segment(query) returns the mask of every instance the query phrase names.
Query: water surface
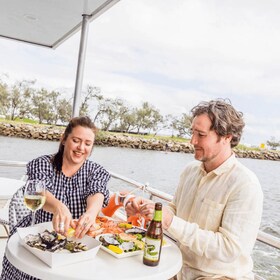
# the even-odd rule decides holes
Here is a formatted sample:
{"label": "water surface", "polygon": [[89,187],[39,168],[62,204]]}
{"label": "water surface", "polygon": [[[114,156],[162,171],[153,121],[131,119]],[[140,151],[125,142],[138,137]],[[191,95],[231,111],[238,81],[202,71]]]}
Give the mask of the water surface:
{"label": "water surface", "polygon": [[[142,183],[149,183],[150,186],[173,195],[179,180],[180,174],[188,163],[194,159],[192,154],[176,153],[168,153],[155,151],[131,149],[111,147],[102,147],[96,146],[90,158],[99,163],[112,172],[117,173]],[[256,173],[261,183],[264,194],[264,208],[261,229],[280,238],[280,161],[273,161],[250,159],[239,159],[242,163]],[[7,160],[28,161],[36,157],[46,154],[54,153],[57,151],[59,143],[50,141],[24,139],[0,136],[0,143],[1,147],[0,160]],[[280,279],[280,253],[275,249],[271,249],[266,246],[257,243],[254,251],[255,271],[267,279]],[[18,168],[10,167],[8,168],[0,167],[0,176],[19,179],[25,172],[25,168]],[[123,183],[112,181],[109,186],[126,189],[127,185]]]}

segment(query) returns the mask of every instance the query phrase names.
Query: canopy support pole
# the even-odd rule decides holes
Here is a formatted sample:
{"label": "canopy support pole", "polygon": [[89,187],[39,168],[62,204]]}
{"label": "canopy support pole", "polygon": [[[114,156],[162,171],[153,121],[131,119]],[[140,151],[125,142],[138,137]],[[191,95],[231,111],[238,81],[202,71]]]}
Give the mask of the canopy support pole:
{"label": "canopy support pole", "polygon": [[76,117],[79,116],[79,110],[81,102],[81,95],[83,78],[85,61],[86,49],[88,36],[88,32],[91,15],[83,15],[83,19],[82,23],[81,34],[79,50],[78,62],[77,67],[76,78],[74,96],[73,104],[72,117]]}

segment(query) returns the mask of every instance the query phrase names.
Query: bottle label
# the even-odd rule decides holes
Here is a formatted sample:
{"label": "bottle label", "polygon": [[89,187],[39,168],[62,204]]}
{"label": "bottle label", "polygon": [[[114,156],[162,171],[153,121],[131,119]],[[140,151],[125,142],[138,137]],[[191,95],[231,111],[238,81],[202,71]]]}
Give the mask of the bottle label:
{"label": "bottle label", "polygon": [[145,239],[144,257],[146,259],[152,261],[158,261],[160,256],[161,242],[163,241],[160,239],[153,239],[146,236]]}
{"label": "bottle label", "polygon": [[162,221],[162,211],[160,210],[156,210],[154,214],[154,216],[153,220],[156,221]]}

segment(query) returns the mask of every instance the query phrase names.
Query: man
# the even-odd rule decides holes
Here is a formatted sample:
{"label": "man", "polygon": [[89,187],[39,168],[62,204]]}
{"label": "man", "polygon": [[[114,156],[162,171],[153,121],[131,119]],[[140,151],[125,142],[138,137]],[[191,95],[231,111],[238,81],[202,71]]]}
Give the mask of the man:
{"label": "man", "polygon": [[[208,102],[202,102],[192,109],[191,143],[194,147],[194,154],[196,161],[188,165],[181,175],[178,187],[172,201],[168,207],[163,207],[163,228],[177,240],[183,256],[183,267],[178,276],[179,279],[207,279],[211,278],[230,279],[253,279],[253,262],[250,255],[254,246],[261,220],[263,196],[260,184],[255,174],[248,169],[237,160],[232,148],[238,145],[244,127],[243,114],[235,110],[229,101],[220,99]],[[129,216],[138,212],[152,219],[154,204],[147,200],[138,198],[128,204],[126,209]]]}

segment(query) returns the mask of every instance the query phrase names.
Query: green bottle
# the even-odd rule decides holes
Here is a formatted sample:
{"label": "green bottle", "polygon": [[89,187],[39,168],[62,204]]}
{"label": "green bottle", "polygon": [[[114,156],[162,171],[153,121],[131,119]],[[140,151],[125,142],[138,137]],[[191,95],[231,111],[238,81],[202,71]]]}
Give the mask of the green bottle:
{"label": "green bottle", "polygon": [[145,240],[145,246],[144,251],[143,262],[145,265],[152,266],[156,266],[159,264],[162,245],[163,234],[162,225],[162,204],[158,202],[158,203],[155,204],[155,210],[153,220],[151,221],[146,233]]}

